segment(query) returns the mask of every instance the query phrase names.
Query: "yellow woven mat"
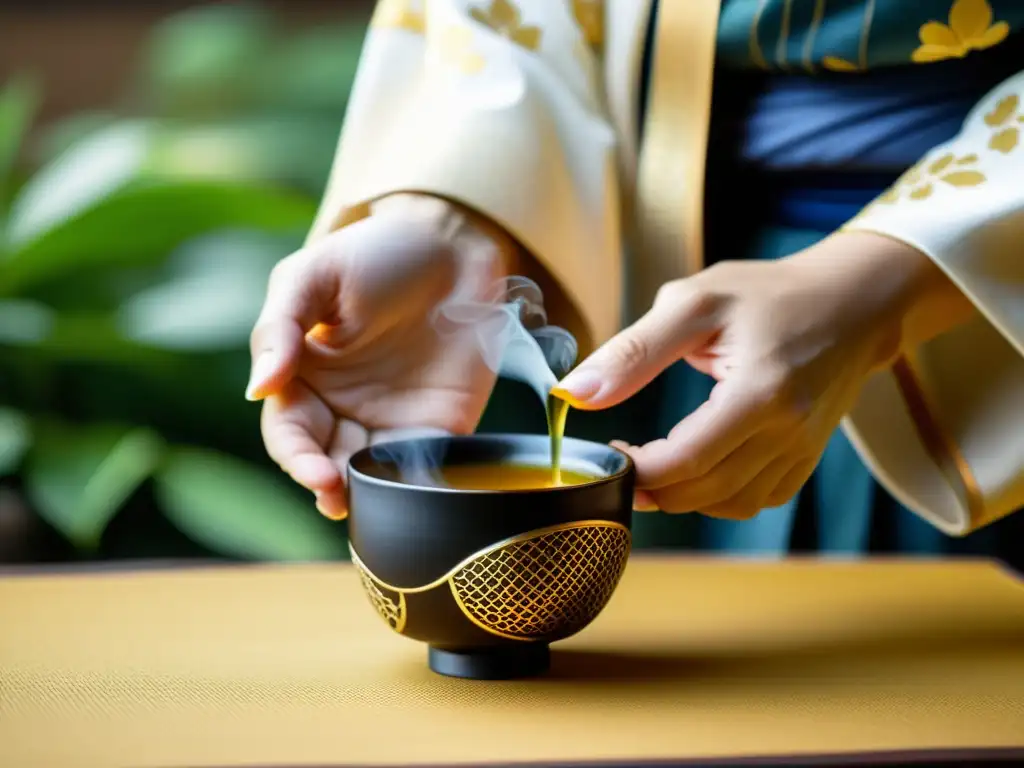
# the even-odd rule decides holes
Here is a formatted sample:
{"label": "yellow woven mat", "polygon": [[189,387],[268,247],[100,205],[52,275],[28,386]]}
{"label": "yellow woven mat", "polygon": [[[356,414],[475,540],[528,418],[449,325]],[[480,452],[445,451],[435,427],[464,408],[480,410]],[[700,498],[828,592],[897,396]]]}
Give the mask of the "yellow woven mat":
{"label": "yellow woven mat", "polygon": [[369,765],[628,760],[1010,746],[1024,746],[1024,586],[996,567],[983,563],[761,564],[635,557],[609,607],[589,629],[560,646],[547,679],[502,683],[448,680],[427,671],[423,646],[392,634],[371,610],[349,566],[254,567],[92,575],[13,576],[0,579],[0,767],[114,766]]}

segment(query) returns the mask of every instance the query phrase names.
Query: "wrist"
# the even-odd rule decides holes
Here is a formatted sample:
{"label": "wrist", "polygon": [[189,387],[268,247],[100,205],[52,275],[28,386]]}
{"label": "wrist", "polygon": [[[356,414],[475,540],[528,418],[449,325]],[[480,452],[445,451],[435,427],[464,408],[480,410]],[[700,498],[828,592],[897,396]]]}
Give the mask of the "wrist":
{"label": "wrist", "polygon": [[915,247],[898,239],[869,232],[852,231],[835,234],[792,258],[803,260],[811,269],[819,269],[828,274],[832,282],[843,286],[844,293],[860,307],[866,320],[880,330],[890,341],[888,351],[878,363],[886,366],[896,357],[970,319],[974,311],[972,304],[933,261],[930,257]]}
{"label": "wrist", "polygon": [[374,202],[371,208],[371,215],[398,215],[405,221],[425,226],[439,245],[452,250],[461,264],[472,263],[497,277],[513,274],[516,258],[516,249],[513,241],[499,226],[473,210],[451,200],[430,194],[411,192],[401,192],[388,195]]}

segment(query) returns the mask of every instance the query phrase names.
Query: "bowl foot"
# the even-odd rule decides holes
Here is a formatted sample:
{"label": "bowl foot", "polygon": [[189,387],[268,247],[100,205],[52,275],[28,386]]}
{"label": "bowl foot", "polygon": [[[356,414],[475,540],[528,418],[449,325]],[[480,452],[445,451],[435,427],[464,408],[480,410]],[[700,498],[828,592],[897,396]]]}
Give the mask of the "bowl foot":
{"label": "bowl foot", "polygon": [[428,660],[430,669],[439,674],[452,677],[485,680],[501,680],[535,676],[546,672],[550,666],[550,647],[544,643],[529,643],[521,646],[470,650],[448,650],[432,646],[428,648]]}

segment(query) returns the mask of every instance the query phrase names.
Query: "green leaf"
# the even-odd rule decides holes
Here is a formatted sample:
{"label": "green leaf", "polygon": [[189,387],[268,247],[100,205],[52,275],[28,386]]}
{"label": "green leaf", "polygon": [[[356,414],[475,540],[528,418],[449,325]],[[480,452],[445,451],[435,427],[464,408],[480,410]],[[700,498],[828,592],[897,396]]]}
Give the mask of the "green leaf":
{"label": "green leaf", "polygon": [[37,137],[33,142],[32,158],[39,163],[49,163],[100,131],[108,128],[118,122],[118,118],[113,114],[102,112],[83,112],[76,113],[40,129]]}
{"label": "green leaf", "polygon": [[32,437],[29,420],[19,412],[4,408],[0,408],[0,478],[13,473],[19,468],[21,462],[31,443]]}
{"label": "green leaf", "polygon": [[242,184],[207,182],[154,183],[128,184],[82,211],[26,242],[0,263],[0,294],[24,291],[37,283],[89,273],[99,267],[151,265],[163,261],[169,251],[195,236],[221,229],[250,227],[265,232],[292,233],[308,227],[316,209],[311,199],[290,193]]}
{"label": "green leaf", "polygon": [[185,245],[172,256],[167,271],[169,280],[136,294],[123,305],[118,315],[118,325],[124,337],[149,346],[184,351],[214,351],[244,348],[260,312],[270,271],[289,249],[280,239],[251,232],[228,231],[200,238]]}
{"label": "green leaf", "polygon": [[241,184],[209,182],[158,183],[128,186],[75,218],[54,228],[11,254],[5,262],[0,262],[0,291],[23,290],[31,284],[65,275],[89,271],[99,266],[138,266],[162,262],[171,250],[193,237],[221,229],[251,228],[266,232],[291,233],[308,228],[315,213],[315,206],[309,198],[282,191]]}
{"label": "green leaf", "polygon": [[11,206],[8,237],[11,247],[18,248],[43,236],[48,230],[59,227],[81,215],[140,178],[155,140],[156,129],[148,123],[137,121],[119,124],[97,132],[41,170],[25,185]]}
{"label": "green leaf", "polygon": [[260,61],[258,75],[252,79],[260,89],[260,99],[266,107],[294,111],[319,111],[332,114],[337,121],[346,105],[355,77],[366,29],[365,24],[349,23],[295,35],[280,43],[273,53]]}
{"label": "green leaf", "polygon": [[34,116],[38,102],[38,92],[33,83],[26,78],[18,78],[8,83],[0,92],[0,189],[6,184],[8,175],[18,156],[22,143]]}
{"label": "green leaf", "polygon": [[45,280],[85,273],[102,266],[139,266],[162,262],[171,250],[193,237],[220,229],[251,228],[266,232],[292,233],[309,227],[316,208],[309,198],[286,192],[240,184],[209,182],[172,182],[129,186],[16,250],[0,266],[0,292],[23,290]]}
{"label": "green leaf", "polygon": [[245,103],[253,82],[252,71],[265,56],[274,33],[274,20],[260,7],[245,2],[202,7],[175,14],[156,27],[148,45],[141,90],[157,100],[157,107],[179,115],[224,114],[236,111]]}
{"label": "green leaf", "polygon": [[55,321],[55,313],[43,304],[29,300],[14,299],[10,300],[0,300],[0,345],[28,346],[42,343],[52,332]]}
{"label": "green leaf", "polygon": [[98,132],[38,174],[22,190],[12,206],[8,233],[11,252],[0,263],[0,293],[11,293],[48,280],[92,273],[99,267],[148,265],[162,261],[170,250],[197,235],[225,228],[249,228],[272,232],[292,232],[308,227],[316,210],[310,197],[251,183],[195,178],[205,173],[201,162],[196,173],[154,165],[166,133],[145,122],[123,123]]}
{"label": "green leaf", "polygon": [[125,337],[118,327],[114,313],[59,313],[44,305],[33,301],[16,299],[12,300],[0,300],[0,348],[20,349],[44,359],[61,363],[80,362],[119,364],[134,367],[158,367],[166,369],[174,366],[178,359],[176,355]]}
{"label": "green leaf", "polygon": [[221,453],[196,449],[176,450],[157,475],[157,495],[163,511],[177,528],[196,541],[226,555],[257,560],[307,561],[345,558],[347,550],[338,527],[319,515],[310,496],[303,500],[301,492],[287,488],[281,481],[245,463]]}
{"label": "green leaf", "polygon": [[148,430],[105,427],[76,428],[68,426],[51,425],[40,431],[30,453],[25,478],[28,496],[45,519],[80,549],[95,550],[108,524],[129,497],[153,472],[159,463],[164,446],[159,437]]}
{"label": "green leaf", "polygon": [[319,194],[327,180],[338,137],[338,118],[333,116],[263,116],[193,125],[180,125],[163,132],[154,149],[151,166],[155,172],[172,176],[235,181],[246,181],[297,186],[314,194]]}

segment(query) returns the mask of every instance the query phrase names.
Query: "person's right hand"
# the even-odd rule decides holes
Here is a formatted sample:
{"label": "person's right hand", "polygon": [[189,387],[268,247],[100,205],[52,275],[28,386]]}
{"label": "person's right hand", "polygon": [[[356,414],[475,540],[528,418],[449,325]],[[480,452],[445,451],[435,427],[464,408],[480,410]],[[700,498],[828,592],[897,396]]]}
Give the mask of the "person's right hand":
{"label": "person's right hand", "polygon": [[263,401],[262,432],[268,454],[298,483],[315,493],[320,512],[336,520],[346,516],[344,470],[351,454],[396,429],[425,428],[459,434],[474,431],[497,377],[481,358],[470,328],[441,334],[430,320],[439,304],[453,294],[477,300],[505,273],[500,239],[460,209],[436,198],[403,195],[378,202],[371,215],[284,259],[272,272],[266,301],[251,337],[252,371],[246,397]]}

